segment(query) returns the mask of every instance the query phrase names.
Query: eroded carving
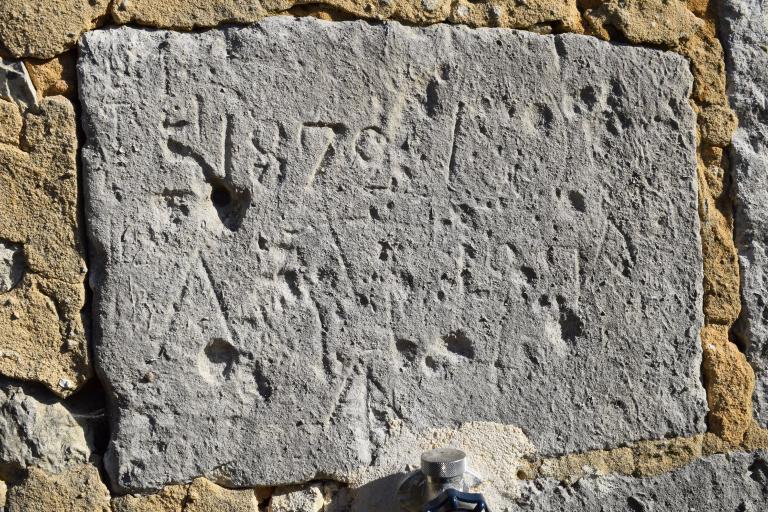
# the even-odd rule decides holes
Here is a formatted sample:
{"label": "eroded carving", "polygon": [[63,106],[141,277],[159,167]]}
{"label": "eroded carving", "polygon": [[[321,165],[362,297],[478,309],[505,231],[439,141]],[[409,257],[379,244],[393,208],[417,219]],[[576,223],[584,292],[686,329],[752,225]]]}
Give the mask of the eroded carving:
{"label": "eroded carving", "polygon": [[[273,484],[347,473],[376,459],[394,421],[421,432],[470,420],[520,425],[543,454],[702,431],[705,408],[699,377],[701,275],[695,189],[694,116],[686,101],[692,80],[685,60],[671,54],[610,45],[575,36],[546,37],[501,30],[472,31],[445,26],[426,29],[277,18],[254,26],[188,34],[120,28],[86,35],[79,76],[89,139],[84,152],[92,238],[103,250],[95,274],[98,362],[120,409],[107,467],[119,487],[145,489],[215,470],[236,485]],[[129,99],[131,124],[107,116],[110,104]],[[149,151],[125,155],[130,140]],[[97,76],[108,76],[114,87],[99,87]],[[583,67],[585,58],[602,65]],[[632,410],[612,405],[632,402]],[[157,378],[140,382],[149,371]]]}

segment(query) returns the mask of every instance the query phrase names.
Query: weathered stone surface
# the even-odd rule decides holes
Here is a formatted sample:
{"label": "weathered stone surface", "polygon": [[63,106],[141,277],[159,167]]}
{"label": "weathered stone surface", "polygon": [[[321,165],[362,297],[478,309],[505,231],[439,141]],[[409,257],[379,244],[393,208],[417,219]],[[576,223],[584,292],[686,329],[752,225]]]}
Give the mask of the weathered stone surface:
{"label": "weathered stone surface", "polygon": [[[19,139],[23,124],[23,120],[18,105],[13,102],[0,99],[0,143],[15,145],[19,145]],[[16,252],[14,244],[4,243],[7,251]],[[6,268],[10,273],[10,270],[7,266]]]}
{"label": "weathered stone surface", "polygon": [[72,412],[61,403],[44,397],[37,393],[0,380],[0,478],[10,478],[14,475],[31,466],[38,466],[47,471],[57,473],[72,465],[88,462],[92,445],[92,438],[87,424],[81,424]]}
{"label": "weathered stone surface", "polygon": [[689,59],[694,82],[691,98],[696,112],[700,138],[698,150],[699,204],[704,275],[703,286],[703,308],[706,326],[701,333],[703,352],[702,370],[709,408],[707,421],[709,430],[729,444],[740,445],[751,428],[753,419],[752,394],[754,376],[750,365],[729,338],[729,330],[740,314],[741,306],[738,253],[734,243],[731,202],[726,161],[723,156],[723,147],[728,146],[736,123],[735,113],[728,107],[723,50],[716,31],[716,2],[693,0],[682,2],[675,0],[609,0],[597,2],[589,1],[579,4],[590,8],[585,11],[586,31],[600,37],[641,44],[650,44],[674,51]]}
{"label": "weathered stone surface", "polygon": [[[550,33],[554,31],[582,33],[583,29],[580,14],[576,1],[570,0],[555,1],[547,0],[530,0],[523,2],[512,0],[491,0],[483,2],[478,2],[471,0],[457,0],[451,3],[451,11],[447,21],[478,27],[490,26],[495,27],[521,28],[532,31],[543,33]],[[419,0],[412,0],[415,5],[421,4],[422,10],[434,2]]]}
{"label": "weathered stone surface", "polygon": [[75,45],[81,34],[95,26],[98,18],[106,14],[110,0],[4,0],[0,5],[0,53],[8,54],[13,57],[33,57],[41,59],[49,59]]}
{"label": "weathered stone surface", "polygon": [[206,512],[214,510],[222,512],[260,512],[255,492],[250,489],[237,490],[223,488],[203,478],[198,478],[193,481],[189,488],[187,499],[184,510],[186,512]]}
{"label": "weathered stone surface", "polygon": [[682,0],[607,0],[596,7],[585,11],[585,17],[591,29],[604,38],[609,39],[611,30],[620,32],[628,41],[637,44],[650,44],[668,46],[676,46],[679,42],[689,39],[697,32],[704,22],[695,15]]}
{"label": "weathered stone surface", "polygon": [[302,487],[290,487],[277,489],[271,498],[269,505],[268,512],[291,512],[295,511],[316,512],[320,512],[324,509],[325,502],[322,491],[318,485],[313,485]]}
{"label": "weathered stone surface", "polygon": [[37,92],[38,98],[42,98],[47,96],[62,95],[72,99],[76,94],[76,58],[75,51],[71,51],[48,60],[26,60],[25,64],[28,72]]}
{"label": "weathered stone surface", "polygon": [[[714,454],[725,453],[736,448],[715,434],[708,433],[686,438],[679,438],[644,441],[611,450],[598,450],[569,454],[560,457],[539,459],[529,456],[529,466],[520,473],[528,480],[545,476],[560,481],[572,483],[585,476],[608,475],[615,475],[645,477],[660,475],[684,467],[696,459]],[[751,451],[758,451],[761,447],[755,446]]]}
{"label": "weathered stone surface", "polygon": [[10,488],[8,495],[8,504],[9,512],[110,512],[110,498],[108,490],[100,479],[97,467],[90,465],[81,465],[59,474],[50,474],[38,468],[32,468],[24,481]]}
{"label": "weathered stone surface", "polygon": [[17,103],[22,110],[36,103],[36,92],[25,67],[24,62],[0,58],[0,98]]}
{"label": "weathered stone surface", "polygon": [[[213,27],[226,22],[247,23],[257,21],[267,15],[268,11],[259,1],[251,0],[242,1],[232,0],[198,0],[194,1],[174,0],[159,3],[152,0],[118,0],[112,3],[111,12],[113,18],[119,23],[130,23],[179,29],[191,29],[205,27]],[[286,8],[291,6],[293,2],[283,2],[287,4]]]}
{"label": "weathered stone surface", "polygon": [[207,512],[211,511],[224,512],[258,512],[258,503],[256,493],[251,489],[236,490],[223,488],[203,478],[198,478],[188,485],[175,485],[166,487],[156,494],[118,497],[112,500],[112,512]]}
{"label": "weathered stone surface", "polygon": [[383,1],[331,0],[320,2],[313,0],[168,0],[160,2],[153,0],[48,0],[6,0],[0,7],[0,53],[15,57],[31,57],[39,59],[51,59],[72,47],[82,33],[93,28],[110,17],[116,22],[183,30],[212,27],[234,23],[251,23],[272,15],[291,13],[298,15],[329,13],[335,17],[355,17],[373,20],[396,20],[422,24],[448,21],[473,26],[489,26],[521,28],[544,32],[559,31],[582,32],[581,16],[575,0],[492,0],[480,2],[469,0],[387,0]]}
{"label": "weathered stone surface", "polygon": [[755,371],[756,381],[754,408],[756,418],[762,426],[768,427],[768,206],[768,105],[768,6],[761,2],[738,0],[727,0],[720,6],[728,60],[729,94],[732,105],[739,117],[739,126],[733,138],[733,146],[730,152],[735,194],[735,239],[739,251],[742,274],[742,313],[735,330],[746,346],[746,354]]}
{"label": "weathered stone surface", "polygon": [[509,505],[520,495],[518,472],[527,467],[526,457],[532,457],[535,451],[533,445],[519,428],[490,422],[469,422],[454,428],[433,429],[416,435],[400,422],[395,420],[390,423],[386,441],[378,451],[374,463],[350,476],[348,492],[333,496],[333,510],[349,512],[390,512],[399,508],[397,497],[398,487],[406,473],[419,465],[419,455],[424,451],[446,446],[461,447],[467,454],[471,470],[481,477],[482,483],[473,490],[481,492],[500,510]]}
{"label": "weathered stone surface", "polygon": [[529,483],[517,510],[529,510],[555,512],[604,510],[609,511],[630,510],[634,511],[659,510],[674,512],[685,512],[696,510],[746,511],[753,512],[764,510],[768,497],[768,452],[756,452],[712,456],[695,461],[680,469],[651,478],[636,478],[620,476],[585,477],[569,487],[553,479],[541,479]]}
{"label": "weathered stone surface", "polygon": [[700,383],[701,262],[696,205],[693,115],[688,102],[691,80],[687,62],[674,54],[612,45],[579,36],[540,36],[500,29],[479,31],[445,26],[423,29],[273,18],[253,27],[185,34],[120,28],[86,34],[82,44],[78,76],[87,142],[84,148],[86,207],[92,243],[95,337],[99,367],[118,408],[106,467],[119,486],[132,489],[155,488],[204,473],[235,486],[305,481],[319,473],[343,475],[368,464],[386,442],[391,422],[400,420],[416,433],[472,420],[519,425],[543,454],[612,446],[632,440],[691,434],[703,430],[704,398]]}
{"label": "weathered stone surface", "polygon": [[24,273],[23,252],[19,245],[0,241],[0,293],[4,293],[9,291],[17,285],[22,278]]}
{"label": "weathered stone surface", "polygon": [[78,218],[78,181],[76,159],[77,144],[74,109],[67,99],[56,97],[46,99],[27,109],[22,117],[14,104],[0,100],[0,120],[9,120],[0,127],[0,193],[0,242],[3,248],[3,262],[10,253],[11,265],[0,263],[0,370],[3,375],[42,383],[61,396],[70,394],[89,378],[91,371],[81,312],[85,301],[85,269]]}
{"label": "weathered stone surface", "polygon": [[184,512],[184,505],[188,492],[189,485],[172,485],[164,488],[157,493],[148,495],[128,495],[115,498],[111,501],[112,508],[112,512]]}
{"label": "weathered stone surface", "polygon": [[737,445],[741,444],[747,432],[753,425],[753,397],[755,386],[755,374],[744,354],[730,338],[728,325],[706,325],[701,331],[703,350],[702,375],[707,386],[707,399],[709,407],[708,420],[708,430],[714,433],[730,444]]}
{"label": "weathered stone surface", "polygon": [[209,0],[205,1],[171,0],[160,2],[153,0],[118,0],[112,3],[111,13],[115,21],[166,28],[187,29],[217,26],[226,23],[251,23],[270,15],[291,12],[301,15],[308,13],[302,7],[320,6],[325,10],[338,14],[374,20],[397,20],[420,24],[447,21],[475,26],[496,26],[546,31],[581,31],[581,17],[575,0],[530,0],[523,2],[512,0],[492,0],[478,3],[471,0],[389,0],[385,1],[329,0],[319,3],[314,0],[265,0],[261,1]]}

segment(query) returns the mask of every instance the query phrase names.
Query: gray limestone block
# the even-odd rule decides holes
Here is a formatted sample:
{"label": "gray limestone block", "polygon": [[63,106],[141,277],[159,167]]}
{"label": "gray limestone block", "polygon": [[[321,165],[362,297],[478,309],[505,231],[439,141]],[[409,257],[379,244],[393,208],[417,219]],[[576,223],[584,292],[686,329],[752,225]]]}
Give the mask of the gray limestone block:
{"label": "gray limestone block", "polygon": [[699,459],[684,467],[655,477],[636,478],[621,476],[599,476],[583,478],[570,487],[551,479],[534,480],[526,485],[517,506],[510,508],[515,511],[584,512],[621,511],[666,512],[716,511],[729,512],[757,512],[765,510],[768,502],[768,452],[760,451],[752,453],[719,454]]}
{"label": "gray limestone block", "polygon": [[37,98],[35,89],[28,74],[23,62],[19,60],[6,59],[0,56],[0,98],[15,102],[23,110],[37,102]]}
{"label": "gray limestone block", "polygon": [[739,127],[735,133],[730,151],[732,173],[734,178],[735,212],[735,240],[739,252],[742,275],[742,314],[736,326],[736,332],[743,341],[746,348],[746,355],[756,372],[756,391],[754,397],[754,410],[757,421],[764,427],[768,427],[768,3],[751,0],[727,0],[721,3],[722,28],[726,52],[730,102],[739,117]]}
{"label": "gray limestone block", "polygon": [[340,479],[373,461],[397,424],[419,433],[474,420],[520,425],[543,455],[607,447],[642,439],[703,432],[706,407],[699,374],[702,279],[695,174],[694,116],[688,102],[692,80],[686,60],[672,53],[614,45],[573,35],[543,36],[509,30],[440,26],[425,28],[273,18],[256,25],[190,34],[122,28],[91,32],[82,38],[78,68],[86,143],[83,150],[85,201],[91,256],[96,366],[110,393],[114,424],[106,465],[117,487],[140,491],[203,474],[230,485],[281,484],[327,475]]}
{"label": "gray limestone block", "polygon": [[28,385],[19,385],[0,378],[0,479],[13,480],[30,467],[40,467],[47,471],[57,473],[71,466],[84,463],[89,461],[95,444],[93,415],[88,411],[69,407],[45,392]]}
{"label": "gray limestone block", "polygon": [[21,246],[0,239],[0,293],[8,292],[20,282],[24,274],[24,264],[23,251]]}

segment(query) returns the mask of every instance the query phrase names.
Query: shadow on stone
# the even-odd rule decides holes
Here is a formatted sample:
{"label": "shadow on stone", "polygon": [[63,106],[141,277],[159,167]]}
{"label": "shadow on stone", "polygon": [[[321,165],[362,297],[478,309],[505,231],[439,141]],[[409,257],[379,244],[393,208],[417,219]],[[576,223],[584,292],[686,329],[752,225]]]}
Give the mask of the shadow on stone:
{"label": "shadow on stone", "polygon": [[397,473],[370,482],[352,491],[352,497],[350,509],[351,512],[391,512],[400,510],[397,495],[398,488],[406,473]]}

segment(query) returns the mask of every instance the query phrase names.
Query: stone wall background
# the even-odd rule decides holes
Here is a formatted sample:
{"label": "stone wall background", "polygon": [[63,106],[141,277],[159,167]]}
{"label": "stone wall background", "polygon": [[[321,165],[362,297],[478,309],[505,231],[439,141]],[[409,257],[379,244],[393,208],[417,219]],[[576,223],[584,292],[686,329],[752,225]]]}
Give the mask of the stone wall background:
{"label": "stone wall background", "polygon": [[[760,190],[766,190],[764,168],[748,161],[742,141],[750,142],[748,157],[765,158],[765,117],[750,110],[768,86],[760,75],[749,75],[750,59],[764,59],[765,25],[756,21],[745,28],[739,19],[760,20],[768,8],[760,1],[653,0],[407,1],[306,3],[280,0],[242,3],[226,1],[78,0],[63,2],[10,0],[0,5],[0,209],[0,373],[7,378],[0,382],[0,493],[0,505],[12,511],[121,511],[390,510],[381,501],[391,483],[384,474],[367,474],[346,482],[318,481],[287,488],[228,489],[203,478],[146,496],[111,495],[102,472],[102,458],[109,435],[104,392],[93,374],[89,345],[90,316],[86,278],[87,272],[77,151],[82,142],[74,67],[78,59],[76,43],[83,32],[119,24],[193,31],[233,23],[250,23],[272,15],[314,16],[326,20],[393,20],[416,25],[443,23],[513,28],[538,33],[576,33],[611,41],[673,51],[690,60],[694,83],[691,101],[698,118],[699,210],[704,268],[704,311],[702,376],[709,408],[706,433],[694,437],[643,441],[618,448],[541,458],[518,429],[470,423],[456,431],[442,431],[403,448],[417,455],[420,448],[452,441],[471,446],[470,453],[495,479],[491,490],[511,508],[542,510],[592,510],[598,502],[612,509],[637,509],[664,502],[671,511],[682,504],[749,510],[768,500],[768,433],[761,409],[766,399],[764,383],[755,395],[755,369],[764,372],[766,357],[762,331],[757,326],[765,284],[754,270],[762,267],[750,255],[759,254]],[[741,128],[731,146],[737,120],[732,105],[738,110]],[[472,446],[479,433],[490,442]],[[727,61],[721,40],[729,44]],[[726,61],[734,74],[726,76]],[[755,181],[738,181],[744,175]]]}

